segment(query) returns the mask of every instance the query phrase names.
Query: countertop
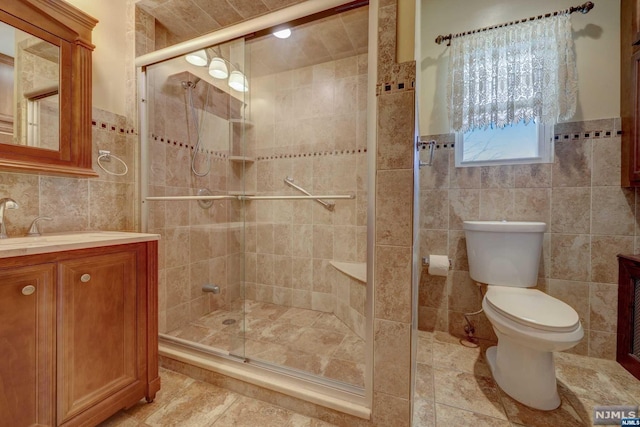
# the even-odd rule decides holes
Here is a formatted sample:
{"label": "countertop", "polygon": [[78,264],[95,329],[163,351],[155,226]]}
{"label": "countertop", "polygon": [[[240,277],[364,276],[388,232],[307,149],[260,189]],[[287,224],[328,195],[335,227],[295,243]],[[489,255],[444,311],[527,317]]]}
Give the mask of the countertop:
{"label": "countertop", "polygon": [[7,239],[0,239],[0,258],[39,254],[96,247],[151,241],[160,239],[160,235],[154,234],[126,232],[106,231],[88,231],[86,232],[71,232],[65,233],[45,234],[35,237],[11,237]]}

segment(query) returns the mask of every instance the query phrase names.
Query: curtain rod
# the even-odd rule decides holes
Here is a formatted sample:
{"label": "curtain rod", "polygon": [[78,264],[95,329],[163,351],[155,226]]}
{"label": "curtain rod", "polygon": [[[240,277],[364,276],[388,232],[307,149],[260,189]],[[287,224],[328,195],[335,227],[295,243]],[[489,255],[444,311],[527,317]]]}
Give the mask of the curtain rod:
{"label": "curtain rod", "polygon": [[580,12],[584,14],[588,13],[594,6],[594,2],[589,1],[581,5],[572,7],[554,12],[522,19],[510,22],[487,27],[455,34],[440,35],[434,40],[438,45],[445,41],[448,41],[447,46],[450,46],[451,39],[476,33],[517,24],[558,15],[567,13],[568,14],[576,12]]}

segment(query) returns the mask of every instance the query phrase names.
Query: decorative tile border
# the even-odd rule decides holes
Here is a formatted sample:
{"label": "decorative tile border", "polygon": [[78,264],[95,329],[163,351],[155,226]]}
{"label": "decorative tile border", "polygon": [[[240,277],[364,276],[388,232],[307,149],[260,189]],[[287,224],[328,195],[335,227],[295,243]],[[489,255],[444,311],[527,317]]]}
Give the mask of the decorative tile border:
{"label": "decorative tile border", "polygon": [[583,132],[578,132],[567,134],[554,134],[554,140],[557,141],[577,140],[582,139],[598,139],[609,138],[622,135],[622,130],[595,130],[597,131]]}
{"label": "decorative tile border", "polygon": [[388,82],[376,85],[376,95],[379,96],[383,94],[400,92],[410,90],[415,90],[415,80],[408,80],[406,81],[392,82]]}
{"label": "decorative tile border", "polygon": [[[255,160],[258,161],[264,161],[291,158],[316,157],[334,155],[340,155],[363,154],[367,152],[367,148],[358,148],[356,149],[330,150],[322,151],[295,153],[281,153],[269,155],[257,156]],[[151,137],[154,141],[158,141],[173,146],[191,150],[194,150],[194,146],[186,143],[152,134]],[[231,155],[227,152],[218,152],[200,149],[200,152],[212,155],[215,158],[223,160],[228,158]]]}
{"label": "decorative tile border", "polygon": [[[194,150],[194,146],[177,140],[173,140],[152,134],[151,136],[154,141],[158,141],[166,143],[166,144],[187,149]],[[229,156],[228,153],[221,152],[217,152],[213,151],[200,149],[200,153],[210,154],[214,157],[220,159],[225,159]]]}
{"label": "decorative tile border", "polygon": [[313,157],[333,155],[338,155],[359,154],[368,152],[366,148],[358,148],[360,149],[344,150],[335,150],[314,152],[300,153],[287,154],[287,153],[280,154],[276,154],[269,156],[259,156],[255,159],[258,161],[274,160],[279,159],[292,158]]}
{"label": "decorative tile border", "polygon": [[100,130],[119,133],[120,134],[130,134],[137,135],[136,129],[126,129],[123,127],[118,126],[114,124],[109,123],[95,120],[92,120],[92,127]]}
{"label": "decorative tile border", "polygon": [[[590,120],[578,122],[560,123],[556,125],[556,129],[564,130],[564,132],[554,133],[554,141],[558,142],[571,141],[586,139],[603,139],[621,136],[623,131],[617,128],[616,130],[618,119],[604,119],[602,120]],[[454,133],[448,134],[426,135],[419,137],[423,141],[435,140],[437,142],[436,149],[447,148],[454,149]],[[590,127],[592,129],[597,126],[602,126],[603,124],[611,126],[606,128],[598,130],[584,130]],[[566,131],[571,129],[571,132]]]}

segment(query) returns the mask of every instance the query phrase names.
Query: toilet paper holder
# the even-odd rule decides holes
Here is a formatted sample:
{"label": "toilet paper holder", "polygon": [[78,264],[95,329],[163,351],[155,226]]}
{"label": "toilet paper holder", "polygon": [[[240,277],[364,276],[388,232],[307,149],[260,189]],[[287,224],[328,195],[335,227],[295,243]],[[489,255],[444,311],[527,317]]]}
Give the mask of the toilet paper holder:
{"label": "toilet paper holder", "polygon": [[[422,258],[422,265],[425,266],[429,266],[430,262],[429,256],[427,256]],[[452,262],[450,258],[449,261],[449,270],[452,270]]]}

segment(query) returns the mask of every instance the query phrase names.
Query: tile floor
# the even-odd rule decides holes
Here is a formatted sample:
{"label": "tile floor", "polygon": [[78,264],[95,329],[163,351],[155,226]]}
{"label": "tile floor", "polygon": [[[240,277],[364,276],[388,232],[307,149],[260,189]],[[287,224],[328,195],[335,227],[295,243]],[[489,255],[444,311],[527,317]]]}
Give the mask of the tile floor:
{"label": "tile floor", "polygon": [[492,343],[482,342],[476,349],[461,345],[459,339],[443,332],[419,332],[419,336],[416,393],[414,404],[414,427],[448,426],[499,427],[527,426],[542,427],[592,426],[593,407],[597,405],[629,405],[636,406],[640,404],[640,382],[614,361],[563,353],[556,353],[556,371],[562,403],[555,411],[540,411],[529,408],[512,399],[499,389],[492,378],[483,353]]}
{"label": "tile floor", "polygon": [[170,426],[185,427],[336,427],[331,424],[295,413],[289,410],[254,399],[249,398],[211,384],[195,380],[185,375],[161,368],[160,373],[162,386],[154,401],[149,404],[143,400],[128,410],[121,411],[102,423],[98,427],[166,427]]}
{"label": "tile floor", "polygon": [[[170,335],[241,355],[244,342],[244,356],[300,370],[360,387],[364,387],[364,342],[333,314],[304,309],[294,308],[247,300],[246,305],[246,333],[242,340],[240,311],[218,310],[194,321],[182,328],[169,332]],[[225,320],[234,320],[234,324],[225,324]]]}
{"label": "tile floor", "polygon": [[[482,342],[475,348],[462,345],[459,339],[443,332],[427,332],[419,331],[416,391],[414,399],[414,427],[452,426],[495,427],[568,427],[593,425],[593,407],[597,405],[629,405],[636,406],[640,404],[640,382],[614,361],[563,353],[556,353],[556,370],[562,403],[555,411],[537,411],[516,402],[499,389],[492,378],[483,353],[492,343]],[[143,401],[126,411],[122,411],[103,423],[100,427],[141,427],[164,426],[199,427],[249,427],[266,426],[289,427],[329,427],[333,425],[193,379],[166,369],[161,369],[162,388],[153,404],[147,404]]]}

